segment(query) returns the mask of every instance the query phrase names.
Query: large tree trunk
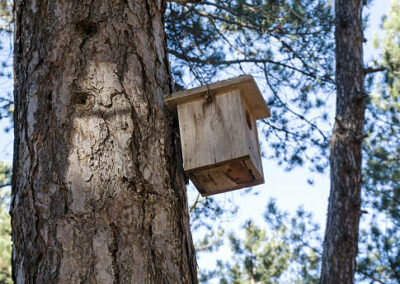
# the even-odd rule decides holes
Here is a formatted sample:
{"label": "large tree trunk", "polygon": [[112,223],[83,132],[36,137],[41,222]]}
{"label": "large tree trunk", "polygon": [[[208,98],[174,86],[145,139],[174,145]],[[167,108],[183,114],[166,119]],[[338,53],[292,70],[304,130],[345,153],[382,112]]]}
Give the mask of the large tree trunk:
{"label": "large tree trunk", "polygon": [[336,29],[335,33],[336,43],[336,74],[337,94],[335,123],[330,143],[331,151],[330,155],[331,177],[331,187],[328,210],[327,225],[325,234],[321,278],[321,283],[353,283],[356,266],[356,258],[358,247],[358,238],[361,198],[361,148],[363,133],[365,106],[363,61],[362,0],[337,0],[335,5],[336,21]]}
{"label": "large tree trunk", "polygon": [[164,0],[110,0],[50,1],[18,0],[15,4],[15,155],[14,159],[12,205],[11,210],[14,248],[13,255],[13,276],[16,283],[197,283],[195,257],[189,227],[186,196],[179,147],[170,118],[163,103],[162,95],[171,91],[171,83],[166,52],[163,20]]}

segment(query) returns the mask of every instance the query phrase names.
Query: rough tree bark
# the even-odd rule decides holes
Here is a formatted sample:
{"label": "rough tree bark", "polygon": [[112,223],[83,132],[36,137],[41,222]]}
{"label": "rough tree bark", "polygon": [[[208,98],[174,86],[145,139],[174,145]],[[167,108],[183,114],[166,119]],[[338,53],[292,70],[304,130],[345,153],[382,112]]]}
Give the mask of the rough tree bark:
{"label": "rough tree bark", "polygon": [[17,283],[197,283],[195,257],[189,227],[186,196],[178,141],[174,134],[172,121],[163,104],[162,95],[171,91],[171,81],[166,53],[163,17],[165,4],[163,0],[107,0],[53,1],[15,0],[15,138],[12,199],[13,277]]}
{"label": "rough tree bark", "polygon": [[331,188],[330,192],[326,230],[325,234],[321,276],[321,283],[353,283],[356,266],[356,257],[358,249],[358,238],[361,198],[361,147],[362,143],[365,109],[364,76],[363,61],[362,0],[337,0],[335,4],[336,22],[335,38],[336,42],[336,77],[337,91],[335,123],[330,143]]}

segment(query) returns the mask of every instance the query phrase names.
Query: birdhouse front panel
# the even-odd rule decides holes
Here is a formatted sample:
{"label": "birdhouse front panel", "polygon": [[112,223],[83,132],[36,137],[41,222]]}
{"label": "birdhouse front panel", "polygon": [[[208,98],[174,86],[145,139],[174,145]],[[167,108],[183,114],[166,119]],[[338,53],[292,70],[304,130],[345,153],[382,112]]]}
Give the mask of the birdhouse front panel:
{"label": "birdhouse front panel", "polygon": [[187,174],[200,193],[205,196],[260,184],[264,182],[260,151],[257,132],[256,119],[269,116],[269,111],[252,77],[248,75],[233,79],[219,82],[206,86],[176,93],[165,97],[166,104],[172,110],[176,110],[178,115],[183,158],[184,169]]}
{"label": "birdhouse front panel", "polygon": [[249,155],[248,140],[246,136],[245,119],[241,98],[239,89],[226,93],[214,95],[214,100],[207,101],[204,97],[192,102],[185,103],[178,106],[179,122],[182,150],[184,162],[184,167],[186,171],[201,168]]}

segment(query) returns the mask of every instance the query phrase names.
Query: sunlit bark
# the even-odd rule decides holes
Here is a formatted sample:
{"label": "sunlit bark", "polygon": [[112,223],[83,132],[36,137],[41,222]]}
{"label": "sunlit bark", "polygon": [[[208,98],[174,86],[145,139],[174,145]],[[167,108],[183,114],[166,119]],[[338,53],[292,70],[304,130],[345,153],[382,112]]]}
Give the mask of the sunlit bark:
{"label": "sunlit bark", "polygon": [[361,149],[363,134],[365,107],[364,79],[365,73],[363,67],[363,43],[362,20],[362,10],[363,0],[337,0],[335,8],[336,18],[336,28],[335,32],[336,46],[336,76],[337,94],[335,123],[330,143],[331,188],[329,202],[326,232],[325,235],[321,279],[321,283],[353,283],[356,266],[356,258],[358,247],[358,238],[361,198]]}
{"label": "sunlit bark", "polygon": [[165,45],[163,18],[165,2],[160,0],[132,1],[31,1],[15,1],[15,148],[12,202],[11,209],[14,247],[13,258],[13,276],[16,283],[197,283],[195,258],[189,227],[185,187],[178,144],[171,120],[162,101],[163,94],[170,92],[171,84]]}

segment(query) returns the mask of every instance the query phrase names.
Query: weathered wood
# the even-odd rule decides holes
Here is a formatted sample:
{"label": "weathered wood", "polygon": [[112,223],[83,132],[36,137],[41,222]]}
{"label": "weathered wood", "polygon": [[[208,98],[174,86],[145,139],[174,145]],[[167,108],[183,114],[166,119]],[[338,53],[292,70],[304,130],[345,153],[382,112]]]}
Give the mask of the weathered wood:
{"label": "weathered wood", "polygon": [[256,120],[270,116],[270,112],[253,77],[249,75],[246,75],[206,85],[204,85],[199,87],[170,94],[164,96],[164,102],[171,111],[176,112],[176,106],[180,104],[198,99],[205,96],[210,90],[213,94],[218,93],[228,92],[235,89],[239,89],[250,108]]}
{"label": "weathered wood", "polygon": [[[269,111],[252,77],[248,76],[241,77],[212,84],[207,87],[201,87],[173,94],[165,98],[166,103],[173,111],[176,107],[179,119],[181,141],[184,164],[184,169],[200,193],[205,196],[260,184],[264,182],[260,151],[257,132],[256,115],[264,117],[269,115]],[[206,97],[211,90],[212,96]]]}
{"label": "weathered wood", "polygon": [[192,102],[178,105],[179,121],[185,170],[190,170],[199,168],[248,155],[248,143],[244,127],[246,122],[239,89],[228,93],[216,95],[214,100],[208,102],[203,98],[197,100]]}
{"label": "weathered wood", "polygon": [[189,177],[200,193],[204,196],[208,196],[216,194],[253,186],[265,183],[264,182],[263,173],[258,171],[251,160],[248,156],[243,158],[225,162],[220,165],[213,165],[212,167],[208,168],[199,169],[187,172]]}
{"label": "weathered wood", "polygon": [[254,167],[257,169],[261,176],[263,176],[262,162],[261,157],[261,152],[260,150],[258,136],[256,119],[250,108],[242,96],[242,101],[245,111],[246,124],[245,129],[250,159],[254,163]]}
{"label": "weathered wood", "polygon": [[164,1],[111,1],[107,0],[53,1],[15,1],[14,67],[15,71],[15,133],[12,202],[13,278],[15,283],[71,284],[86,283],[110,284],[119,283],[197,283],[197,266],[190,232],[185,183],[178,139],[169,113],[162,102],[162,96],[172,88],[165,43],[164,22]]}

